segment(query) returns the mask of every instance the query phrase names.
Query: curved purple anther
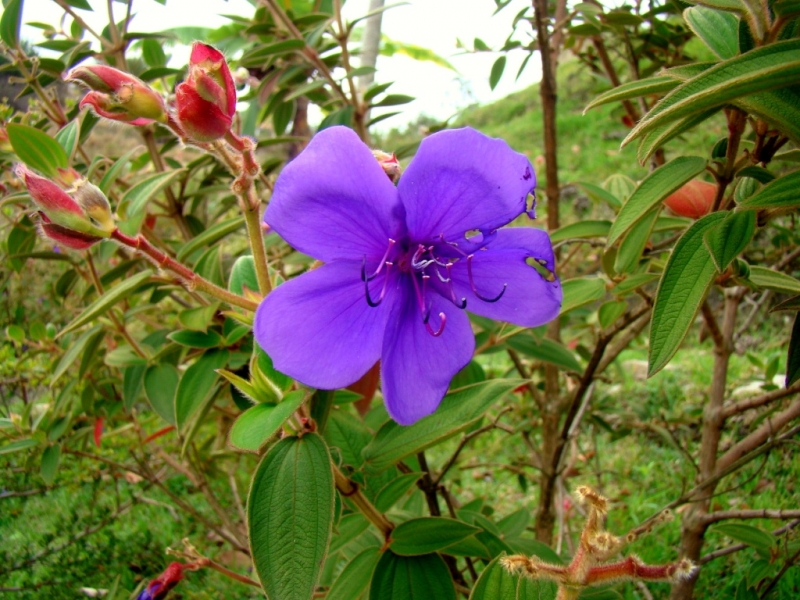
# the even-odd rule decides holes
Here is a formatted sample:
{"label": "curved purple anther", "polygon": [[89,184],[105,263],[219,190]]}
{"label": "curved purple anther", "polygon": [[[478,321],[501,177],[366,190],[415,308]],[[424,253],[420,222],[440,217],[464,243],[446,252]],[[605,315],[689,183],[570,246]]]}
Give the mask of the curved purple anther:
{"label": "curved purple anther", "polygon": [[374,273],[368,277],[366,274],[366,256],[363,257],[361,279],[365,282],[373,280],[381,271],[385,264],[389,264],[388,261],[389,255],[393,246],[397,242],[389,237],[388,242],[388,246]]}
{"label": "curved purple anther", "polygon": [[471,254],[467,256],[467,271],[471,289],[476,296],[483,301],[492,303],[501,299],[507,288],[507,283],[503,283],[503,288],[497,296],[493,298],[486,297],[479,293],[477,289],[474,281],[471,262],[474,255]]}
{"label": "curved purple anther", "polygon": [[[370,293],[369,286],[371,280],[363,279],[365,288],[365,295],[368,305],[373,308],[379,306],[385,297],[387,290],[389,277],[389,273],[393,263],[386,261],[385,263],[387,267],[386,273],[380,295],[377,300],[373,300]],[[362,272],[363,274],[363,267]]]}
{"label": "curved purple anther", "polygon": [[441,312],[439,314],[441,321],[438,331],[434,331],[430,325],[427,318],[424,323],[429,334],[435,337],[439,337],[443,332],[445,328],[446,322],[446,317],[445,313]]}

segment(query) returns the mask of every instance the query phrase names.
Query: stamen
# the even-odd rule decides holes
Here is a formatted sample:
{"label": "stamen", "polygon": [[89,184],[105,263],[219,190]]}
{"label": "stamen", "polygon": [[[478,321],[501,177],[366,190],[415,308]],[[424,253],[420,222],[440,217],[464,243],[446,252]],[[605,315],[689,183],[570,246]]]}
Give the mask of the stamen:
{"label": "stamen", "polygon": [[426,268],[435,262],[435,260],[430,260],[421,261],[422,256],[425,252],[430,250],[432,248],[426,248],[424,245],[420,244],[411,259],[411,266],[418,270],[422,270]]}
{"label": "stamen", "polygon": [[458,302],[455,294],[455,290],[452,281],[451,273],[450,273],[453,263],[449,263],[446,265],[447,271],[447,279],[443,278],[437,269],[437,274],[443,283],[449,283],[450,300],[456,307],[462,310],[466,308],[467,304],[467,299],[463,296],[460,303]]}
{"label": "stamen", "polygon": [[446,322],[446,317],[445,313],[441,312],[440,311],[439,315],[441,322],[439,329],[435,332],[430,325],[427,319],[425,321],[425,325],[428,333],[434,337],[439,337],[443,332],[445,328]]}
{"label": "stamen", "polygon": [[[365,295],[368,305],[373,308],[379,306],[383,300],[386,294],[388,285],[390,271],[393,263],[386,260],[385,264],[387,268],[381,292],[377,300],[373,300],[370,293],[369,286],[371,280],[363,279],[365,288]],[[362,275],[363,273],[363,267],[362,269]]]}
{"label": "stamen", "polygon": [[365,282],[373,280],[381,271],[384,265],[384,264],[388,264],[387,261],[392,248],[396,241],[390,238],[388,240],[388,246],[377,268],[373,274],[368,277],[366,275],[366,256],[364,256],[362,264],[362,281],[366,281]]}
{"label": "stamen", "polygon": [[478,298],[486,302],[494,303],[502,298],[507,288],[507,283],[503,283],[503,288],[497,296],[493,298],[486,297],[479,293],[474,281],[472,269],[472,261],[473,255],[471,254],[467,256],[467,269],[470,285],[473,292]]}

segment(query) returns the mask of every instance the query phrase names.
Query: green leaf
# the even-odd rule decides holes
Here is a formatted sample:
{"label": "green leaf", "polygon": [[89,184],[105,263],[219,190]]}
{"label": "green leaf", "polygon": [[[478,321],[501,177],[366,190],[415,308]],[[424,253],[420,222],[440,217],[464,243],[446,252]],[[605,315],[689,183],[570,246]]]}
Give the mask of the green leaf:
{"label": "green leaf", "polygon": [[185,431],[191,418],[206,402],[219,376],[216,371],[224,367],[228,361],[229,353],[225,350],[212,350],[205,353],[185,371],[179,382],[175,397],[175,411],[176,425],[179,430]]}
{"label": "green leaf", "polygon": [[146,215],[146,206],[152,198],[184,173],[185,169],[178,169],[152,175],[132,186],[124,195],[121,200],[118,212],[122,213],[124,219],[119,229],[128,235],[136,235]]}
{"label": "green leaf", "polygon": [[[69,163],[67,154],[58,142],[40,130],[26,125],[9,123],[6,128],[11,146],[20,160],[30,167],[37,170],[47,177],[54,178],[58,175],[58,168],[67,168]],[[9,13],[5,12],[3,18]]]}
{"label": "green leaf", "polygon": [[603,298],[606,290],[604,280],[594,277],[592,278],[578,278],[572,279],[562,282],[563,298],[560,314],[561,316],[574,309]]}
{"label": "green leaf", "polygon": [[714,9],[733,12],[743,13],[748,12],[743,0],[693,0],[694,4],[705,6]]}
{"label": "green leaf", "polygon": [[214,348],[222,345],[223,339],[218,332],[211,330],[205,332],[188,330],[182,330],[168,334],[167,338],[181,345],[194,348]]}
{"label": "green leaf", "polygon": [[725,523],[714,526],[712,530],[761,551],[768,553],[775,544],[775,536],[756,527],[742,523]]}
{"label": "green leaf", "polygon": [[219,307],[219,303],[216,302],[209,305],[191,309],[184,310],[178,315],[178,319],[182,326],[189,330],[205,332],[210,324]]}
{"label": "green leaf", "polygon": [[673,249],[663,273],[655,301],[651,323],[648,376],[652,376],[663,368],[677,351],[688,331],[716,275],[716,268],[703,241],[706,232],[717,225],[725,217],[725,213],[712,213],[695,222],[684,234]]}
{"label": "green leaf", "polygon": [[701,6],[695,6],[686,9],[683,13],[684,19],[689,27],[708,47],[715,54],[722,60],[733,58],[738,54],[738,33],[739,21],[733,14],[711,9]]}
{"label": "green leaf", "polygon": [[620,207],[622,203],[616,196],[603,188],[595,184],[584,182],[575,182],[575,184],[586,192],[593,200],[604,202],[613,208]]}
{"label": "green leaf", "polygon": [[130,160],[132,155],[139,150],[139,147],[135,147],[115,161],[113,165],[106,171],[98,186],[104,194],[108,194],[112,186]]}
{"label": "green leaf", "polygon": [[391,550],[386,550],[377,565],[370,586],[369,600],[404,600],[417,599],[456,600],[456,592],[448,569],[443,559],[437,554],[407,557],[395,555]]}
{"label": "green leaf", "polygon": [[669,141],[702,123],[718,112],[718,108],[713,108],[708,110],[673,121],[668,121],[656,127],[641,138],[637,151],[637,158],[641,164],[644,164],[652,155],[658,149]]}
{"label": "green leaf", "polygon": [[607,246],[611,246],[625,233],[648,214],[655,207],[668,196],[705,169],[706,159],[699,157],[689,157],[683,156],[676,158],[652,172],[642,181],[621,209],[608,234]]}
{"label": "green leaf", "polygon": [[378,102],[371,105],[373,107],[378,107],[393,106],[405,104],[412,102],[415,98],[411,96],[399,94],[389,94],[382,99]]}
{"label": "green leaf", "polygon": [[0,17],[0,39],[11,49],[16,49],[19,42],[19,37],[23,8],[23,0],[10,0],[5,7],[2,17]]}
{"label": "green leaf", "polygon": [[497,379],[476,384],[447,394],[435,413],[410,426],[401,426],[391,421],[383,425],[374,438],[364,449],[362,454],[370,469],[376,472],[382,471],[395,463],[453,436],[467,428],[498,400],[521,384],[522,380],[512,379]]}
{"label": "green leaf", "polygon": [[338,523],[336,535],[332,541],[328,553],[332,554],[345,547],[369,528],[369,523],[363,515],[359,512],[355,512],[342,517]]}
{"label": "green leaf", "polygon": [[744,54],[722,62],[683,83],[660,101],[636,126],[623,141],[622,146],[662,124],[726,104],[742,96],[794,84],[800,77],[800,40],[794,39],[757,48]]}
{"label": "green leaf", "polygon": [[254,564],[263,588],[269,598],[307,600],[312,598],[326,556],[332,528],[334,509],[334,486],[330,455],[322,438],[317,433],[307,433],[302,438],[294,437],[285,438],[272,447],[258,466],[252,480],[247,509],[250,546]]}
{"label": "green leaf", "polygon": [[607,236],[611,226],[611,221],[603,220],[588,220],[577,222],[560,228],[550,234],[551,243],[559,242],[568,239],[578,238],[582,239],[586,238],[603,237]]}
{"label": "green leaf", "polygon": [[704,237],[704,241],[715,264],[718,272],[722,273],[749,244],[754,234],[756,227],[756,214],[751,211],[736,211],[728,214],[725,219],[714,228],[707,231]]}
{"label": "green leaf", "polygon": [[800,171],[796,171],[774,180],[763,187],[738,205],[742,208],[753,209],[794,208],[800,206]]}
{"label": "green leaf", "polygon": [[167,59],[163,49],[161,41],[154,39],[145,39],[141,41],[142,57],[148,66],[153,67],[161,67],[166,65]]}
{"label": "green leaf", "polygon": [[660,206],[656,206],[640,220],[626,233],[624,238],[620,244],[614,262],[614,271],[618,274],[630,273],[635,270],[638,265],[652,233],[656,222],[661,211]]}
{"label": "green leaf", "polygon": [[15,324],[11,324],[6,327],[5,332],[7,337],[12,340],[20,344],[24,342],[26,338],[24,329],[20,326]]}
{"label": "green leaf", "polygon": [[800,280],[778,271],[763,267],[751,265],[749,274],[747,279],[759,288],[772,290],[777,292],[795,294],[800,293]]}
{"label": "green leaf", "polygon": [[507,344],[515,350],[529,357],[555,365],[567,371],[582,372],[583,368],[572,352],[560,343],[544,338],[537,340],[529,330],[525,330],[518,334],[507,338]]}
{"label": "green leaf", "polygon": [[27,438],[28,439],[23,439],[12,442],[0,447],[0,455],[8,454],[13,453],[37,446],[39,444],[36,440]]}
{"label": "green leaf", "polygon": [[258,291],[259,289],[253,256],[248,255],[237,258],[231,270],[228,287],[229,291],[238,295],[243,295],[245,287],[251,291]]}
{"label": "green leaf", "polygon": [[500,564],[500,557],[497,557],[484,569],[474,587],[470,596],[470,600],[555,600],[558,588],[554,582],[541,580],[534,580],[511,574]]}
{"label": "green leaf", "polygon": [[609,301],[600,306],[598,313],[598,321],[602,329],[605,329],[617,321],[625,312],[627,308],[627,303],[624,301]]}
{"label": "green leaf", "polygon": [[61,145],[67,155],[68,160],[73,156],[78,143],[79,135],[79,121],[74,120],[58,131],[55,137],[56,141]]}
{"label": "green leaf", "polygon": [[238,216],[214,225],[210,227],[181,247],[176,256],[178,261],[182,261],[187,257],[200,248],[213,244],[221,239],[243,227],[244,223],[244,217]]}
{"label": "green leaf", "polygon": [[168,423],[172,425],[176,425],[175,412],[175,397],[180,377],[178,370],[172,364],[165,363],[149,367],[144,375],[144,388],[147,399],[157,414]]}
{"label": "green leaf", "polygon": [[366,91],[363,96],[363,101],[367,102],[376,96],[385,91],[394,83],[389,81],[389,83],[379,84],[375,84],[369,87]]}
{"label": "green leaf", "polygon": [[624,295],[660,277],[655,273],[639,273],[637,274],[631,275],[617,284],[612,290],[615,295]]}
{"label": "green leaf", "polygon": [[394,553],[403,556],[415,556],[435,552],[481,531],[481,529],[454,519],[439,517],[422,517],[403,522],[392,531],[392,541],[390,547]]}
{"label": "green leaf", "polygon": [[264,404],[257,404],[247,410],[237,418],[232,427],[229,436],[229,444],[237,449],[249,452],[258,452],[263,446],[282,426],[286,421],[300,406],[304,401],[305,393],[299,390],[289,393],[278,405]]}
{"label": "green leaf", "polygon": [[129,296],[134,290],[148,279],[153,274],[149,269],[134,275],[106,292],[83,310],[84,311],[65,328],[59,332],[58,337],[62,336],[82,326],[107,312],[113,305]]}
{"label": "green leaf", "polygon": [[660,94],[670,91],[679,85],[675,78],[667,76],[662,76],[631,81],[611,89],[601,94],[592,100],[584,109],[583,114],[593,108],[601,105],[649,95]]}
{"label": "green leaf", "polygon": [[387,511],[411,489],[415,487],[416,483],[423,474],[416,472],[401,475],[384,486],[377,495],[374,503],[376,508],[383,513]]}
{"label": "green leaf", "polygon": [[498,83],[501,78],[505,68],[507,58],[505,54],[503,54],[497,58],[492,67],[489,79],[490,90],[494,90]]}
{"label": "green leaf", "polygon": [[362,454],[363,450],[373,437],[363,422],[350,415],[338,410],[334,410],[329,414],[327,426],[324,431],[324,436],[329,446],[338,448],[340,452],[343,463],[358,468],[363,464],[364,460]]}
{"label": "green leaf", "polygon": [[800,312],[798,312],[795,317],[788,349],[787,364],[785,383],[785,387],[789,387],[800,378]]}
{"label": "green leaf", "polygon": [[351,600],[358,599],[367,588],[372,577],[380,556],[379,548],[373,547],[364,550],[354,557],[344,568],[331,587],[326,596],[326,600]]}
{"label": "green leaf", "polygon": [[124,406],[126,411],[130,410],[138,399],[143,388],[144,376],[148,367],[146,365],[138,365],[130,366],[124,369],[123,379],[122,394]]}
{"label": "green leaf", "polygon": [[244,54],[238,61],[241,66],[248,67],[258,67],[263,65],[273,56],[279,55],[301,50],[306,46],[305,40],[291,39],[274,43],[256,47]]}
{"label": "green leaf", "polygon": [[46,485],[53,485],[60,461],[61,450],[60,445],[56,444],[47,447],[43,452],[41,461],[40,474]]}

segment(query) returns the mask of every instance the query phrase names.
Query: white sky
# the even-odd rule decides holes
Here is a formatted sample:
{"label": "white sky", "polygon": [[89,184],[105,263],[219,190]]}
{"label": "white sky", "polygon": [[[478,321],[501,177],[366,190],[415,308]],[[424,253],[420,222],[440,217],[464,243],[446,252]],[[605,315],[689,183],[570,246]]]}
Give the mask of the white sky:
{"label": "white sky", "polygon": [[[510,32],[510,24],[517,12],[530,3],[526,0],[515,0],[498,15],[492,16],[495,8],[494,0],[410,0],[406,4],[387,10],[383,15],[382,32],[392,40],[429,48],[447,60],[457,69],[457,73],[431,63],[416,61],[404,56],[378,57],[377,82],[396,81],[388,92],[415,96],[417,101],[393,110],[403,109],[403,114],[378,124],[381,129],[401,126],[422,113],[444,120],[471,103],[487,103],[530,85],[540,78],[537,60],[532,59],[518,81],[513,80],[525,54],[519,51],[510,53],[504,75],[494,91],[489,90],[488,79],[491,67],[499,53],[467,53],[457,48],[457,38],[470,48],[476,36],[492,48],[501,46]],[[247,0],[167,0],[166,7],[152,0],[136,0],[132,6],[136,16],[132,28],[137,31],[160,31],[176,26],[198,26],[215,27],[227,22],[221,14],[252,15],[254,8]],[[22,22],[37,21],[58,24],[62,11],[49,0],[25,0]],[[100,31],[107,21],[104,2],[90,0],[91,5],[98,7],[96,12],[78,11],[88,24]],[[347,0],[343,11],[349,20],[367,13],[368,0]],[[23,35],[34,41],[41,41],[40,31],[24,26]],[[173,51],[173,66],[188,60],[188,50],[183,54]],[[117,21],[124,15],[125,4],[115,3]]]}

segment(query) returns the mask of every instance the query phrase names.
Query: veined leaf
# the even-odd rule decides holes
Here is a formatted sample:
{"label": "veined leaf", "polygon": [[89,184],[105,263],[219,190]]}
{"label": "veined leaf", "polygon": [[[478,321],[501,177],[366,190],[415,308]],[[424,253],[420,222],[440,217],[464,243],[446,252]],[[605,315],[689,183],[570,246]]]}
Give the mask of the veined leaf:
{"label": "veined leaf", "polygon": [[100,188],[103,193],[108,194],[113,184],[119,176],[122,171],[130,160],[131,156],[141,148],[137,146],[119,158],[105,173],[98,187]]}
{"label": "veined leaf", "polygon": [[693,4],[704,6],[714,9],[725,11],[744,13],[747,12],[747,8],[742,0],[692,0]]}
{"label": "veined leaf", "polygon": [[737,17],[730,13],[712,9],[702,6],[695,6],[684,10],[683,17],[690,29],[722,60],[731,59],[739,53],[738,41],[738,31],[739,23]]}
{"label": "veined leaf", "polygon": [[674,121],[668,121],[650,131],[641,138],[637,149],[637,158],[641,164],[644,164],[652,155],[657,150],[665,144],[676,137],[693,128],[718,113],[717,107],[709,110]]}
{"label": "veined leaf", "polygon": [[73,155],[78,144],[79,132],[79,124],[78,120],[74,120],[58,131],[55,137],[56,141],[60,144],[66,153],[69,160]]}
{"label": "veined leaf", "polygon": [[176,367],[168,363],[148,367],[144,377],[145,394],[150,404],[157,414],[168,423],[172,425],[176,425],[175,412],[175,397],[180,375]]}
{"label": "veined leaf", "polygon": [[755,213],[751,211],[738,211],[727,214],[726,218],[714,228],[708,230],[704,237],[704,241],[716,266],[718,272],[722,273],[749,244],[754,234],[756,227]]}
{"label": "veined leaf", "polygon": [[524,330],[519,334],[509,337],[506,342],[512,348],[528,356],[557,366],[567,371],[582,372],[583,368],[572,352],[562,344],[545,338],[538,340],[531,334],[530,330]]}
{"label": "veined leaf", "polygon": [[329,452],[322,438],[317,433],[307,433],[302,438],[292,437],[285,438],[272,447],[258,466],[252,481],[247,507],[249,537],[252,557],[260,581],[269,599],[312,599],[327,552],[330,539],[334,512],[334,483]]}
{"label": "veined leaf", "polygon": [[152,175],[134,185],[125,193],[120,202],[120,211],[124,212],[125,220],[120,226],[121,230],[128,235],[136,235],[146,214],[146,206],[152,198],[185,172],[184,168]]}
{"label": "veined leaf", "polygon": [[466,387],[446,395],[435,413],[422,419],[413,425],[405,427],[390,421],[383,425],[374,438],[364,449],[362,454],[370,470],[380,472],[399,461],[453,436],[467,428],[499,399],[520,385],[523,381],[516,379],[496,379]]}
{"label": "veined leaf", "polygon": [[584,115],[591,109],[601,105],[654,94],[662,94],[671,90],[679,85],[675,78],[666,76],[658,76],[645,79],[631,81],[616,87],[601,94],[592,100],[586,107],[583,112]]}
{"label": "veined leaf", "polygon": [[51,386],[58,380],[83,352],[86,347],[94,337],[103,335],[102,326],[96,325],[83,333],[75,342],[69,344],[65,352],[62,356],[58,364],[51,377],[50,384]]}
{"label": "veined leaf", "polygon": [[177,428],[182,431],[186,430],[191,419],[206,402],[219,376],[216,371],[226,366],[230,353],[226,350],[210,350],[203,354],[199,359],[186,369],[179,382],[175,397],[175,415]]}
{"label": "veined leaf", "polygon": [[736,57],[722,62],[685,82],[667,95],[642,119],[623,141],[622,146],[668,121],[679,119],[728,103],[742,96],[794,84],[800,77],[800,40],[794,39],[758,48]]}
{"label": "veined leaf", "polygon": [[784,273],[763,267],[751,265],[748,278],[750,282],[763,289],[767,289],[783,293],[797,294],[800,293],[800,281]]}
{"label": "veined leaf", "polygon": [[753,209],[778,208],[792,208],[800,206],[800,171],[795,171],[772,181],[738,205],[742,208]]}
{"label": "veined leaf", "polygon": [[[59,143],[41,130],[26,125],[11,123],[6,126],[9,141],[15,153],[24,164],[39,171],[47,177],[53,178],[58,175],[58,168],[68,168],[68,155]],[[3,18],[9,13],[7,8]]]}
{"label": "veined leaf", "polygon": [[354,557],[344,568],[334,582],[326,596],[326,600],[352,600],[360,597],[369,584],[376,566],[381,555],[378,547],[371,547],[364,550]]}
{"label": "veined leaf", "polygon": [[556,230],[550,234],[551,242],[555,243],[566,239],[579,238],[583,238],[606,237],[611,226],[611,222],[606,220],[586,220],[567,225]]}
{"label": "veined leaf", "polygon": [[606,203],[614,209],[622,205],[621,201],[614,195],[601,187],[591,183],[583,182],[575,182],[575,184],[581,188],[593,199],[597,201],[601,201]]}
{"label": "veined leaf", "polygon": [[590,278],[575,278],[562,282],[563,299],[560,316],[574,309],[603,298],[605,295],[605,281],[596,277]]}
{"label": "veined leaf", "polygon": [[552,581],[528,579],[519,575],[511,575],[500,563],[500,557],[497,557],[483,570],[470,595],[469,600],[555,600],[557,593],[557,585]]}
{"label": "veined leaf", "polygon": [[182,261],[196,250],[205,246],[212,244],[239,229],[244,225],[244,220],[242,216],[237,216],[228,220],[215,224],[204,231],[182,246],[178,252],[176,257],[178,261]]}
{"label": "veined leaf", "polygon": [[61,331],[56,335],[59,337],[78,328],[105,313],[115,304],[119,301],[127,297],[133,290],[144,282],[152,275],[152,271],[148,269],[133,276],[107,291],[90,305],[84,309],[82,313]]}
{"label": "veined leaf", "polygon": [[3,15],[0,18],[0,38],[10,49],[15,49],[19,41],[19,37],[23,8],[23,0],[10,0],[4,9]]}
{"label": "veined leaf", "polygon": [[683,156],[676,158],[652,172],[642,181],[621,209],[608,234],[607,246],[610,246],[668,196],[705,169],[706,163],[704,158],[693,156]]}
{"label": "veined leaf", "polygon": [[448,569],[443,559],[437,554],[407,557],[397,555],[390,550],[386,550],[377,564],[370,586],[369,600],[406,600],[420,598],[443,600],[456,600],[456,592]]}
{"label": "veined leaf", "polygon": [[660,206],[656,206],[632,227],[620,243],[614,263],[614,271],[619,274],[630,273],[637,267],[649,240],[661,212]]}
{"label": "veined leaf", "polygon": [[292,414],[300,407],[306,395],[302,390],[289,393],[278,405],[264,404],[257,404],[240,415],[234,423],[229,434],[229,444],[235,448],[249,452],[258,452],[261,448],[281,427]]}
{"label": "veined leaf", "polygon": [[455,519],[439,517],[422,517],[403,522],[392,531],[392,541],[390,547],[394,553],[403,556],[414,556],[432,553],[443,549],[481,531],[480,527],[476,527]]}
{"label": "veined leaf", "polygon": [[712,213],[699,220],[688,229],[677,243],[672,252],[662,275],[653,310],[650,335],[650,347],[648,376],[652,376],[664,367],[677,351],[689,329],[716,275],[716,268],[703,241],[706,232],[717,225],[725,217],[725,213]]}

